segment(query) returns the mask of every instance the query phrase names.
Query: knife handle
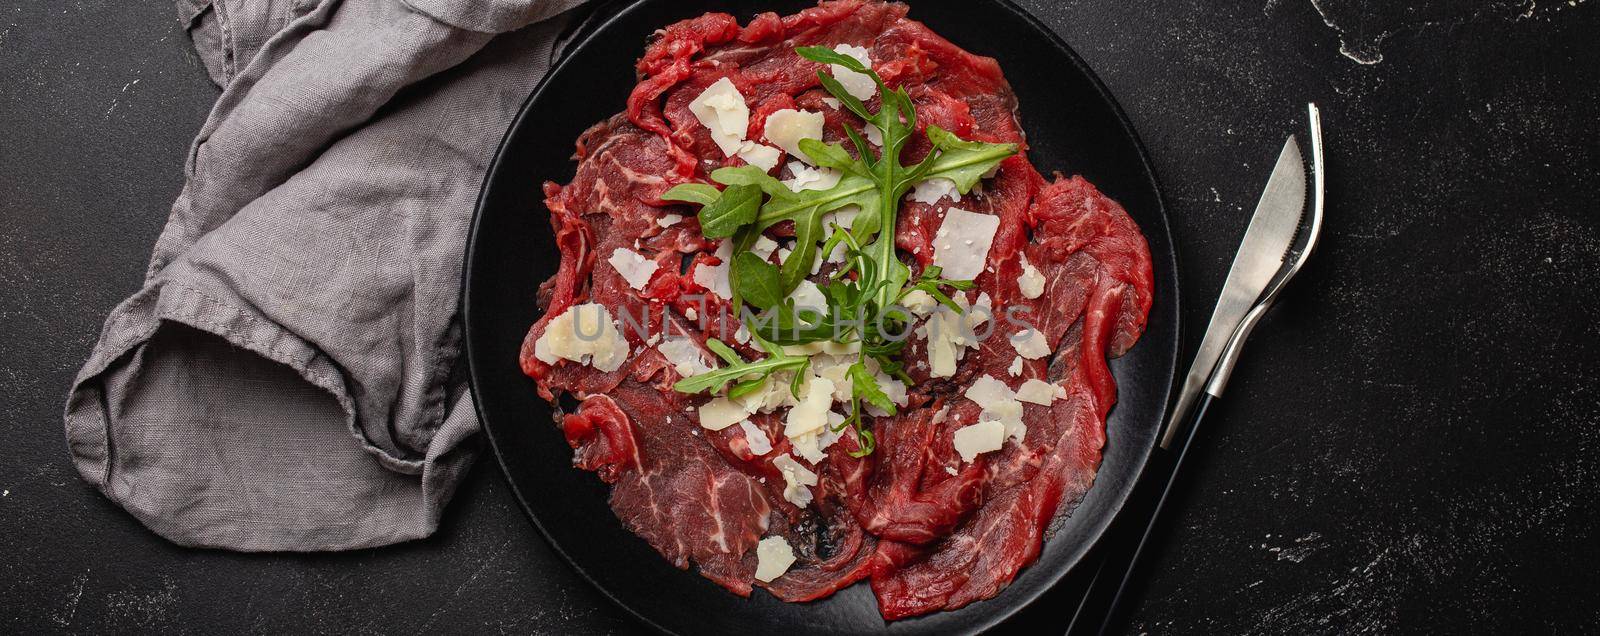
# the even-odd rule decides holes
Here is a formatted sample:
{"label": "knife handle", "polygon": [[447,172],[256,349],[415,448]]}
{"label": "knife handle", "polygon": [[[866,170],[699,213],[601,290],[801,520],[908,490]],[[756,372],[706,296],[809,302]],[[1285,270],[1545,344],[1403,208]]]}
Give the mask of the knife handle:
{"label": "knife handle", "polygon": [[1070,635],[1107,634],[1122,624],[1132,592],[1131,583],[1141,569],[1139,565],[1153,546],[1152,536],[1161,524],[1165,508],[1176,486],[1184,459],[1192,445],[1201,422],[1215,398],[1210,393],[1202,393],[1188,419],[1188,433],[1178,450],[1155,447],[1133,495],[1113,525],[1101,552],[1103,560],[1066,632]]}

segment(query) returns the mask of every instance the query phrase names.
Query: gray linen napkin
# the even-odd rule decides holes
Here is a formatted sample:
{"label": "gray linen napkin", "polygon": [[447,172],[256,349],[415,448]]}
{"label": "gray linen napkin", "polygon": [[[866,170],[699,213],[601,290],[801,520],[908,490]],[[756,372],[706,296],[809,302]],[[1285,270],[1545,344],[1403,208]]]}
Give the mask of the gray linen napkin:
{"label": "gray linen napkin", "polygon": [[154,251],[142,289],[113,311],[70,393],[65,415],[68,446],[82,476],[156,532],[178,544],[252,551],[354,549],[428,536],[477,451],[477,422],[461,374],[458,292],[463,247],[475,198],[488,162],[516,109],[548,67],[571,8],[583,0],[178,0],[199,53],[223,91],[186,158],[186,182]]}

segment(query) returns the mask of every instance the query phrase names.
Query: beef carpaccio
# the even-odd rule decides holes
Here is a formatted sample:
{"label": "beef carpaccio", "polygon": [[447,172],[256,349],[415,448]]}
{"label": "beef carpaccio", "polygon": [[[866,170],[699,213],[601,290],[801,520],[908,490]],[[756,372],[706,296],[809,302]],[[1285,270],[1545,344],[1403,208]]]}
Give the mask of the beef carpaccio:
{"label": "beef carpaccio", "polygon": [[[741,596],[758,584],[785,601],[816,600],[861,580],[869,581],[887,620],[952,609],[994,596],[1037,557],[1051,520],[1075,506],[1094,480],[1116,391],[1106,360],[1131,348],[1143,330],[1153,287],[1149,250],[1138,228],[1119,205],[1080,177],[1043,177],[1028,160],[1014,95],[995,60],[966,52],[914,20],[902,3],[837,0],[788,16],[760,14],[743,26],[727,14],[710,14],[668,26],[653,37],[637,67],[640,78],[623,112],[598,123],[577,139],[577,172],[570,184],[543,186],[561,254],[559,273],[538,290],[545,317],[531,327],[521,355],[522,366],[548,400],[568,394],[580,403],[559,425],[575,451],[574,464],[611,484],[610,504],[621,522],[679,568],[690,568]],[[698,409],[709,396],[678,393],[671,386],[697,366],[687,355],[715,365],[703,342],[738,320],[714,278],[729,256],[723,241],[703,238],[692,207],[659,198],[675,184],[705,181],[713,169],[746,163],[739,154],[726,155],[690,104],[721,78],[730,80],[749,108],[747,138],[760,141],[768,115],[785,109],[822,113],[824,142],[844,140],[843,127],[863,124],[819,87],[819,65],[795,54],[800,45],[857,46],[890,87],[904,87],[917,107],[919,131],[931,123],[969,140],[1018,143],[1022,149],[966,195],[908,197],[895,228],[897,245],[914,272],[932,263],[936,235],[953,207],[999,218],[982,270],[961,302],[1027,310],[1048,355],[1019,356],[1022,327],[994,319],[989,337],[961,348],[954,373],[934,374],[928,339],[912,337],[903,355],[910,383],[896,415],[870,418],[877,450],[858,459],[856,438],[842,435],[811,462],[785,437],[784,406],[753,413],[741,425],[712,430],[700,426]],[[616,325],[643,317],[648,329],[619,329],[615,348],[580,361],[540,356],[537,344],[556,317],[588,302],[603,305]],[[1007,400],[1028,380],[1048,382],[1049,396],[1019,401],[1024,427],[993,451],[966,459],[956,448],[956,432],[985,416],[984,398]],[[781,537],[795,560],[780,576],[756,578],[763,538]],[[929,151],[929,142],[918,133],[905,153],[912,162]],[[779,161],[771,174],[785,180],[804,167]],[[766,233],[779,247],[794,231],[780,224]],[[736,333],[737,350],[747,358],[760,353]],[[811,278],[821,281],[837,265],[825,262]],[[786,387],[763,396],[782,403]],[[624,249],[644,262],[614,259]]]}

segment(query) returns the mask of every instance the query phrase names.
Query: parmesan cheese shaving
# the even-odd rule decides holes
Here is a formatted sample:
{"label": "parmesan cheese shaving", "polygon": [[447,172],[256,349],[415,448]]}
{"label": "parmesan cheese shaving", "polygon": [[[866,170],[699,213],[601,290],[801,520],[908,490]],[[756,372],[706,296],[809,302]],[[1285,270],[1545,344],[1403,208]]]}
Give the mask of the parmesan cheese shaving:
{"label": "parmesan cheese shaving", "polygon": [[809,487],[819,484],[817,475],[789,455],[785,454],[773,459],[774,466],[779,469],[785,481],[784,499],[799,507],[805,507],[811,503],[813,495]]}
{"label": "parmesan cheese shaving", "polygon": [[1031,360],[1043,358],[1052,352],[1042,332],[1036,329],[1029,328],[1012,336],[1009,340],[1013,347],[1021,357]]}
{"label": "parmesan cheese shaving", "polygon": [[673,365],[676,372],[683,377],[689,377],[713,370],[713,366],[706,364],[700,347],[691,339],[680,337],[674,337],[665,340],[656,345],[656,349]]}
{"label": "parmesan cheese shaving", "polygon": [[832,406],[835,383],[825,378],[813,376],[807,382],[799,403],[792,408],[786,417],[784,435],[790,439],[825,428],[827,421],[827,413]]}
{"label": "parmesan cheese shaving", "polygon": [[621,367],[629,352],[629,347],[615,325],[608,308],[597,303],[585,303],[570,307],[547,323],[544,331],[535,342],[535,357],[546,364],[553,364],[562,359],[590,365],[601,371],[609,373]]}
{"label": "parmesan cheese shaving", "polygon": [[763,582],[770,582],[783,575],[797,559],[792,548],[784,538],[777,536],[770,536],[762,539],[758,542],[756,551],[758,562],[754,577]]}
{"label": "parmesan cheese shaving", "polygon": [[800,149],[799,143],[801,139],[812,139],[820,141],[822,137],[824,118],[821,112],[781,109],[769,114],[765,122],[764,135],[766,139],[785,151],[791,156],[812,164],[816,163]]}
{"label": "parmesan cheese shaving", "polygon": [[632,250],[625,248],[617,248],[606,261],[636,290],[642,290],[648,283],[658,268],[657,263]]}
{"label": "parmesan cheese shaving", "polygon": [[[830,65],[830,70],[833,76],[844,88],[847,93],[860,100],[865,101],[871,99],[877,92],[877,86],[873,79],[868,75],[854,71],[839,65]],[[858,46],[843,44],[832,47],[836,52],[854,58],[867,68],[872,68],[873,64],[868,49]]]}
{"label": "parmesan cheese shaving", "polygon": [[722,397],[718,397],[697,408],[701,427],[713,431],[719,431],[739,423],[747,418],[751,413],[744,405]]}
{"label": "parmesan cheese shaving", "polygon": [[936,177],[918,182],[909,196],[911,200],[927,204],[934,204],[943,199],[947,198],[952,201],[959,201],[961,195],[954,181],[946,178]]}
{"label": "parmesan cheese shaving", "polygon": [[1042,273],[1027,260],[1026,256],[1021,257],[1022,272],[1018,278],[1018,287],[1024,297],[1030,299],[1036,299],[1043,293],[1046,281]]}
{"label": "parmesan cheese shaving", "polygon": [[753,455],[760,456],[772,451],[771,443],[765,432],[753,424],[749,419],[740,422],[739,426],[744,435],[748,449]]}
{"label": "parmesan cheese shaving", "polygon": [[782,154],[780,150],[769,146],[749,141],[744,141],[737,152],[738,156],[744,160],[747,164],[759,167],[765,172],[769,172],[778,165]]}
{"label": "parmesan cheese shaving", "polygon": [[1037,379],[1029,379],[1022,384],[1016,392],[1017,400],[1045,406],[1049,406],[1057,396],[1057,392],[1060,387]]}
{"label": "parmesan cheese shaving", "polygon": [[956,208],[949,208],[933,242],[935,252],[933,264],[941,267],[943,278],[954,280],[973,280],[983,271],[999,224],[999,216],[972,212]]}
{"label": "parmesan cheese shaving", "polygon": [[749,111],[743,96],[728,78],[724,77],[709,86],[689,103],[689,108],[699,122],[710,131],[712,139],[725,156],[733,156],[741,149],[748,130]]}
{"label": "parmesan cheese shaving", "polygon": [[782,182],[792,191],[797,192],[808,190],[826,190],[835,186],[842,179],[842,172],[829,168],[813,168],[797,161],[791,161],[787,165],[793,177]]}
{"label": "parmesan cheese shaving", "polygon": [[998,421],[984,421],[964,427],[955,431],[953,438],[954,447],[964,462],[973,462],[978,455],[999,450],[1003,447],[1005,436],[1005,427]]}

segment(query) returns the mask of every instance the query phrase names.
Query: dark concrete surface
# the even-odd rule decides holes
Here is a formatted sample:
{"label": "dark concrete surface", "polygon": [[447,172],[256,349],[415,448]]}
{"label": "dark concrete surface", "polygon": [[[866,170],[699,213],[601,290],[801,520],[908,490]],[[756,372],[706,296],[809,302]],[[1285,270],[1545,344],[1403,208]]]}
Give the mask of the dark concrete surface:
{"label": "dark concrete surface", "polygon": [[[1167,540],[1134,615],[1135,633],[1590,632],[1600,631],[1600,543],[1594,494],[1600,483],[1600,129],[1600,6],[1563,0],[1389,2],[1377,0],[1077,0],[1024,2],[1082,54],[1118,96],[1151,148],[1170,197],[1190,326],[1203,325],[1270,162],[1308,99],[1323,105],[1329,143],[1330,194],[1325,240],[1315,260],[1259,329],[1225,398],[1212,412]],[[0,413],[0,632],[464,632],[617,633],[636,629],[554,555],[524,520],[492,463],[480,462],[434,538],[392,548],[331,555],[247,555],[183,549],[164,543],[79,480],[65,453],[60,415],[65,392],[109,309],[136,289],[169,205],[181,186],[181,158],[215,96],[167,2],[160,0],[23,0],[0,7]]]}

